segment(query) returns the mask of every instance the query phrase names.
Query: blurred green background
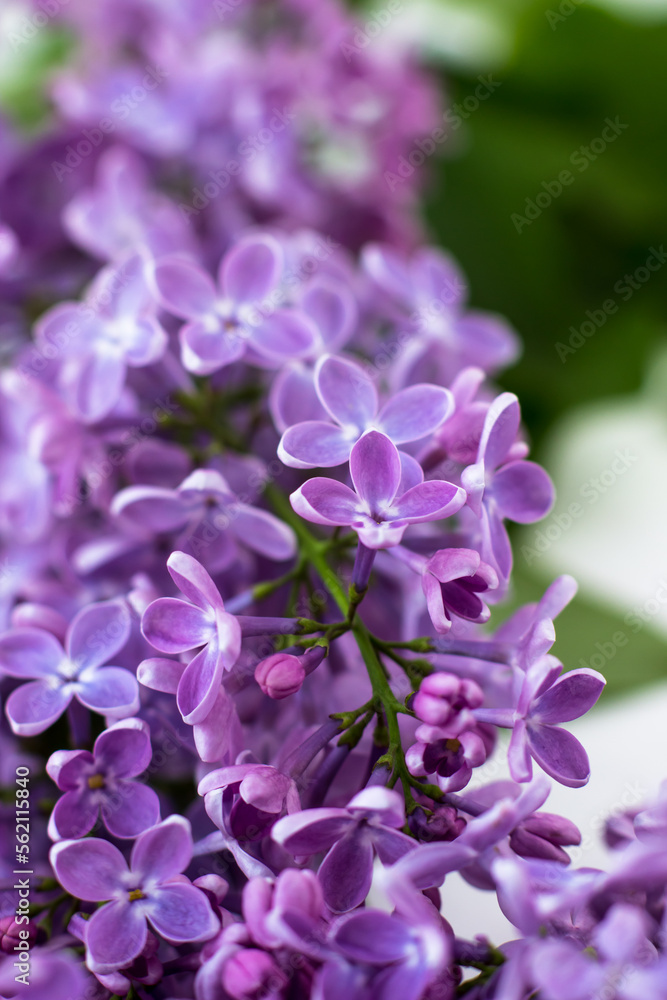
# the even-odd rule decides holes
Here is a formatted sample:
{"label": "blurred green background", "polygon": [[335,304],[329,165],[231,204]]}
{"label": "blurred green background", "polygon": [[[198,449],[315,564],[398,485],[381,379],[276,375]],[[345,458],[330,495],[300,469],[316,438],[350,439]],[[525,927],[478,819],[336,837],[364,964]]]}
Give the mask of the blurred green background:
{"label": "blurred green background", "polygon": [[[502,387],[517,393],[538,461],[550,429],[562,414],[589,400],[638,392],[653,352],[667,340],[667,266],[656,272],[626,303],[613,286],[644,265],[651,247],[667,249],[667,3],[643,6],[639,0],[612,11],[587,2],[496,0],[492,3],[441,4],[432,43],[435,61],[452,102],[466,110],[483,75],[490,72],[499,84],[442,146],[443,156],[433,165],[426,210],[428,226],[436,241],[452,251],[470,279],[472,305],[504,313],[525,341],[522,360],[501,377]],[[623,626],[623,615],[580,595],[558,621],[556,652],[569,668],[578,666],[582,652]],[[603,668],[612,693],[667,676],[667,647],[659,632],[645,628]],[[585,348],[560,360],[556,348],[610,297],[621,306],[587,342]],[[537,218],[518,232],[511,215],[525,215],[526,204],[567,168],[575,179]],[[601,135],[608,117],[629,126],[583,171],[574,152]],[[535,599],[544,590],[545,578],[531,575],[523,560],[516,559],[516,601]],[[459,47],[445,40],[458,33]]]}

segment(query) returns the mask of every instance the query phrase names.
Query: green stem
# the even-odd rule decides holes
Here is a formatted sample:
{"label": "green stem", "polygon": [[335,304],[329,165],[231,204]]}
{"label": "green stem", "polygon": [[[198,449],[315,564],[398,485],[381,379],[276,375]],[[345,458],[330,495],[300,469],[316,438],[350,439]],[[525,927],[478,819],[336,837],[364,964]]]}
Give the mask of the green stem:
{"label": "green stem", "polygon": [[[409,813],[417,807],[412,792],[414,781],[407,768],[403,751],[398,718],[400,714],[411,714],[407,708],[399,701],[391,688],[386,673],[375,648],[374,638],[362,622],[356,619],[352,629],[371,683],[376,712],[384,711],[389,739],[389,755],[393,773],[401,782]],[[346,621],[351,621],[351,605],[344,587],[328,564],[325,554],[330,544],[316,539],[302,520],[292,509],[287,498],[270,483],[264,491],[280,517],[292,527],[300,543],[302,552],[308,559],[321,578]]]}

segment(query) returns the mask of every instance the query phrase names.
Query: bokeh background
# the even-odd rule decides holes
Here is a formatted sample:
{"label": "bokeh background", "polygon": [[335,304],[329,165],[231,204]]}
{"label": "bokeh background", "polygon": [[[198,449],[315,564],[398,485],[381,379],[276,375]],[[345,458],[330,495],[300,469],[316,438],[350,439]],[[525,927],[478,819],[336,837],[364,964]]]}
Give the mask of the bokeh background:
{"label": "bokeh background", "polygon": [[[426,221],[436,241],[453,252],[470,278],[473,305],[504,313],[525,341],[522,360],[502,376],[502,387],[518,393],[535,454],[555,478],[559,496],[555,512],[544,524],[515,532],[517,601],[534,598],[556,572],[571,572],[580,581],[580,595],[559,621],[557,652],[568,666],[594,665],[608,676],[607,698],[667,677],[667,568],[667,265],[655,263],[667,246],[667,4],[662,0],[502,0],[451,2],[410,0],[392,26],[398,38],[409,32],[428,54],[461,121],[430,161]],[[600,153],[607,118],[624,126]],[[569,170],[574,180],[547,204],[561,171]],[[490,73],[493,91],[477,103],[474,96]],[[649,272],[644,268],[653,251],[659,251]],[[617,309],[607,315],[602,306],[611,300]],[[569,505],[581,508],[568,523]]]}

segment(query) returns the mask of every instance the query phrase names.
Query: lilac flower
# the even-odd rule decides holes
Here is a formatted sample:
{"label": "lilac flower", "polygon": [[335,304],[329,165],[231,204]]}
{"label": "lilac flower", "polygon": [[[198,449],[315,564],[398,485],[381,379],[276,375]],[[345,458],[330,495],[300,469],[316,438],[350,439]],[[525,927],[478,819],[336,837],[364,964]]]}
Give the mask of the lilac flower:
{"label": "lilac flower", "polygon": [[412,335],[399,362],[401,383],[407,384],[428,379],[447,384],[463,367],[476,365],[491,373],[510,364],[519,354],[519,344],[515,333],[501,318],[488,313],[465,310],[466,283],[459,269],[452,259],[437,249],[425,248],[417,250],[410,259],[386,245],[368,244],[363,251],[364,267],[381,292],[386,311],[401,325],[406,325]]}
{"label": "lilac flower", "polygon": [[470,779],[473,768],[482,766],[495,745],[491,729],[477,722],[473,711],[484,703],[484,693],[474,681],[439,672],[428,676],[422,682],[413,702],[413,708],[418,718],[427,724],[419,726],[415,732],[418,742],[406,751],[406,762],[412,774],[421,777],[437,773],[439,785],[443,791],[454,792],[464,787]]}
{"label": "lilac flower", "polygon": [[188,664],[178,682],[177,703],[179,710],[188,724],[202,723],[217,699],[223,672],[231,669],[239,656],[241,641],[241,629],[235,617],[225,612],[222,599],[209,574],[194,558],[182,552],[173,552],[166,563],[169,573],[179,589],[192,603],[175,598],[160,598],[150,604],[144,613],[142,621],[142,631],[147,640],[160,652],[177,653],[203,647]]}
{"label": "lilac flower", "polygon": [[478,552],[472,549],[441,549],[428,559],[399,546],[391,550],[393,555],[421,574],[423,591],[426,598],[429,615],[436,631],[444,635],[451,629],[453,617],[478,623],[487,622],[490,616],[490,610],[479,595],[498,587],[498,577],[492,567],[482,561]]}
{"label": "lilac flower", "polygon": [[407,475],[403,475],[400,455],[394,444],[383,434],[377,431],[369,431],[353,446],[350,458],[350,473],[356,492],[335,480],[324,478],[310,479],[289,497],[294,510],[305,519],[315,523],[333,526],[350,526],[357,532],[361,543],[370,549],[379,549],[398,544],[408,524],[444,519],[457,512],[465,503],[465,494],[462,489],[444,481],[423,482],[415,475],[411,464]]}
{"label": "lilac flower", "polygon": [[188,227],[174,203],[154,189],[141,158],[126,146],[114,146],[100,157],[93,186],[79,191],[63,211],[63,224],[73,242],[97,258],[113,260],[144,245],[154,255],[163,255],[178,250],[182,252],[190,248],[191,241]]}
{"label": "lilac flower", "polygon": [[272,829],[272,837],[290,853],[296,856],[328,852],[318,871],[326,903],[334,912],[345,912],[358,906],[365,898],[370,888],[374,853],[378,855],[383,864],[390,864],[417,846],[412,839],[399,831],[405,822],[403,798],[393,791],[377,786],[364,789],[351,799],[346,808],[323,808],[309,809],[278,821]]}
{"label": "lilac flower", "polygon": [[41,317],[36,327],[37,339],[43,350],[56,350],[61,360],[59,378],[62,392],[73,414],[83,421],[93,423],[105,417],[118,401],[124,388],[128,367],[141,367],[152,364],[162,356],[167,342],[166,334],[157,321],[155,314],[156,307],[145,281],[145,263],[140,254],[129,254],[117,264],[102,270],[89,290],[84,303],[62,302]]}
{"label": "lilac flower", "polygon": [[94,838],[58,842],[50,851],[50,860],[57,878],[65,890],[77,898],[92,902],[107,902],[90,917],[86,931],[87,963],[96,972],[106,973],[127,965],[143,950],[148,935],[147,919],[158,934],[174,943],[204,941],[216,933],[219,923],[205,895],[178,874],[190,863],[192,855],[190,824],[182,816],[172,816],[140,835],[133,846],[129,867],[120,851],[108,842]]}
{"label": "lilac flower", "polygon": [[[242,731],[234,699],[220,686],[210,709],[201,721],[192,724],[194,742],[197,753],[201,760],[208,763],[234,759],[242,748]],[[187,664],[174,659],[156,657],[143,660],[137,668],[137,678],[142,685],[156,691],[176,695]]]}
{"label": "lilac flower", "polygon": [[112,835],[121,838],[133,838],[159,821],[160,808],[156,792],[145,784],[130,780],[143,772],[150,762],[152,754],[148,724],[139,719],[134,718],[120,721],[103,732],[96,740],[92,753],[84,750],[58,751],[51,755],[46,766],[47,773],[65,794],[56,803],[49,820],[49,834],[53,840],[80,838],[92,830],[100,812],[105,825]]}
{"label": "lilac flower", "polygon": [[512,563],[511,545],[502,520],[507,519],[524,524],[539,520],[550,511],[554,497],[553,486],[546,472],[535,463],[524,460],[525,448],[515,443],[520,421],[520,411],[517,397],[510,393],[503,393],[491,405],[487,413],[475,463],[463,471],[461,480],[468,493],[468,505],[480,519],[483,539],[482,557],[498,568],[499,573],[505,580],[509,575]]}
{"label": "lilac flower", "polygon": [[175,489],[152,486],[131,486],[119,492],[112,502],[112,513],[130,523],[153,533],[180,531],[178,544],[191,549],[213,572],[225,568],[234,560],[237,551],[230,535],[255,552],[278,561],[291,559],[295,552],[295,539],[292,530],[275,516],[238,499],[224,477],[216,470],[201,469],[192,473]]}
{"label": "lilac flower", "polygon": [[324,356],[315,367],[315,388],[319,400],[327,414],[335,423],[316,420],[302,422],[288,428],[282,436],[278,449],[278,456],[286,465],[298,468],[333,467],[348,461],[352,447],[366,431],[376,428],[398,445],[426,437],[438,428],[452,412],[453,400],[450,391],[435,385],[414,385],[394,395],[378,413],[378,398],[374,384],[361,368],[353,362],[338,357]]}
{"label": "lilac flower", "polygon": [[11,629],[0,637],[0,670],[13,678],[36,678],[11,692],[4,707],[13,732],[26,736],[41,733],[56,721],[74,698],[87,708],[105,715],[118,718],[135,714],[139,705],[137,680],[129,671],[117,666],[103,666],[126,644],[130,631],[130,613],[124,601],[114,600],[90,605],[78,613],[69,627],[64,648],[52,634],[41,629],[28,627]]}
{"label": "lilac flower", "polygon": [[272,766],[252,763],[238,763],[212,771],[199,782],[198,793],[204,797],[207,813],[220,829],[225,830],[238,840],[251,841],[258,840],[265,836],[274,820],[286,809],[288,813],[298,813],[300,806],[298,791],[292,778]]}
{"label": "lilac flower", "polygon": [[223,259],[219,267],[217,288],[207,273],[195,264],[183,258],[169,257],[156,260],[153,271],[154,284],[162,306],[176,315],[188,321],[181,331],[182,362],[187,371],[206,376],[245,356],[263,365],[276,366],[291,357],[307,354],[313,344],[315,333],[306,315],[296,310],[285,308],[262,309],[263,304],[279,286],[284,268],[283,250],[271,235],[251,235],[240,240]]}
{"label": "lilac flower", "polygon": [[572,734],[560,728],[560,724],[579,718],[596,703],[606,682],[600,673],[589,668],[581,668],[561,675],[563,666],[551,654],[538,659],[525,673],[517,672],[518,692],[515,709],[475,708],[474,713],[478,720],[513,729],[508,754],[510,771],[514,780],[524,782],[532,777],[532,757],[545,772],[562,784],[572,787],[579,787],[587,783],[590,775],[588,758],[584,749]]}

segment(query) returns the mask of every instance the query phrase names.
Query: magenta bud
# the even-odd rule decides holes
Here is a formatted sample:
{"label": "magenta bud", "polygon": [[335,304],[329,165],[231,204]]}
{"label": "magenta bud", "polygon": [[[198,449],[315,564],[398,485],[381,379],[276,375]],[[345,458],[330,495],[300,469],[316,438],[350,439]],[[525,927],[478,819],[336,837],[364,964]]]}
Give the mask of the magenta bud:
{"label": "magenta bud", "polygon": [[263,693],[276,700],[280,700],[294,694],[300,690],[306,675],[302,659],[289,653],[276,653],[261,661],[255,669],[255,678]]}
{"label": "magenta bud", "polygon": [[222,974],[222,985],[227,994],[235,1000],[254,1000],[259,997],[274,995],[287,984],[287,977],[268,953],[257,949],[243,949],[234,954],[226,961]]}
{"label": "magenta bud", "polygon": [[13,914],[0,918],[0,952],[13,954],[18,946],[27,947],[31,946],[35,942],[38,932],[38,926],[30,920],[26,923],[18,924]]}

